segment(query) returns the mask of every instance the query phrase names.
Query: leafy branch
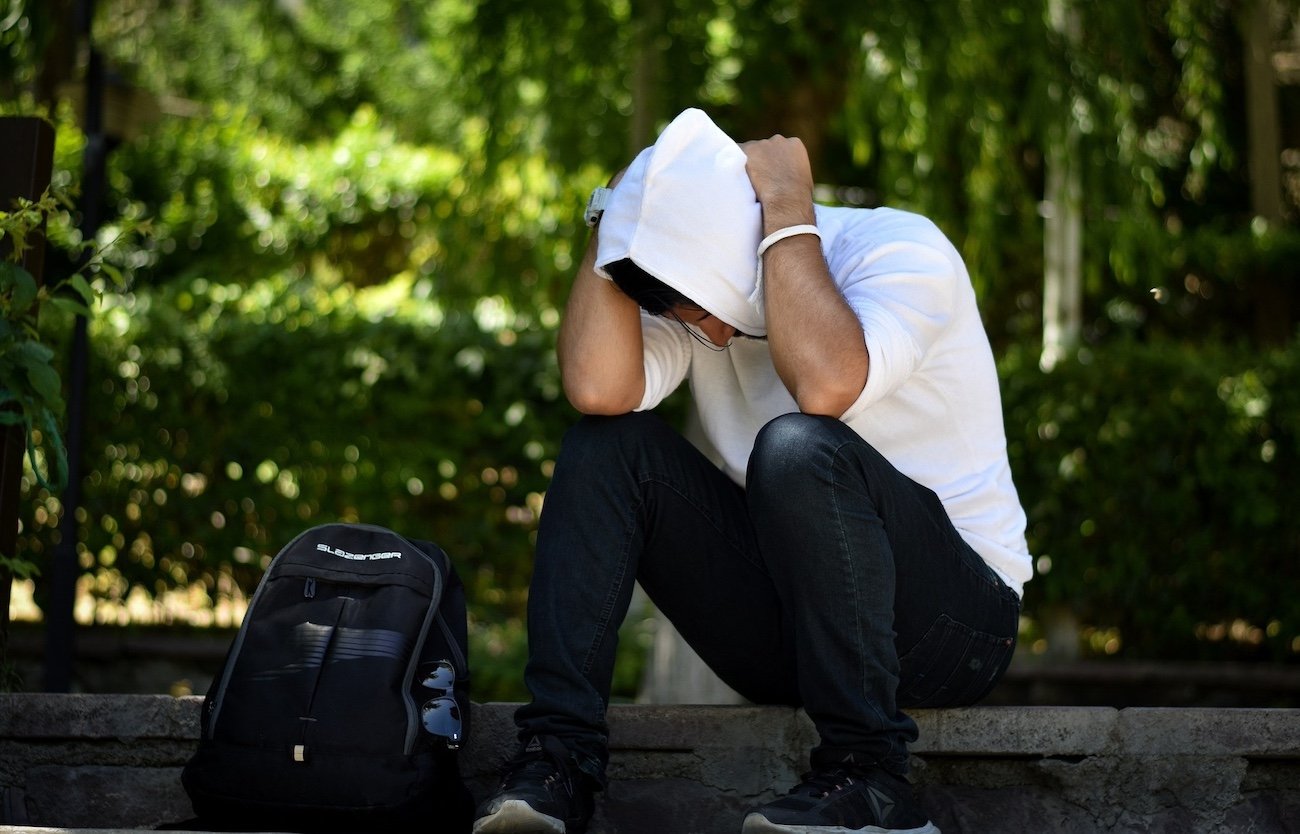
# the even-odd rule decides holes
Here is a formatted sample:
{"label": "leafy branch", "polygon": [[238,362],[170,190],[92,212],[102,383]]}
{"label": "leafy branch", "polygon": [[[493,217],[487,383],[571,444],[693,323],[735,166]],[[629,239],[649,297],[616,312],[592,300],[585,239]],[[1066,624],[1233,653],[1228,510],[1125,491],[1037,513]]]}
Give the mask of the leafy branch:
{"label": "leafy branch", "polygon": [[[22,264],[25,254],[36,244],[47,221],[72,206],[68,197],[47,189],[39,200],[16,199],[12,211],[0,211],[0,241],[9,241],[8,259],[0,262],[0,426],[22,426],[30,464],[39,483],[54,493],[66,486],[68,471],[67,454],[57,422],[65,409],[60,376],[54,364],[55,352],[42,341],[38,326],[39,314],[47,304],[71,314],[89,316],[99,294],[86,276],[102,273],[120,287],[124,281],[121,272],[105,260],[105,252],[125,236],[149,233],[147,221],[127,227],[108,246],[85,242],[72,246],[74,256],[85,258],[79,270],[58,281],[42,285]],[[39,460],[42,456],[45,462],[44,473]]]}

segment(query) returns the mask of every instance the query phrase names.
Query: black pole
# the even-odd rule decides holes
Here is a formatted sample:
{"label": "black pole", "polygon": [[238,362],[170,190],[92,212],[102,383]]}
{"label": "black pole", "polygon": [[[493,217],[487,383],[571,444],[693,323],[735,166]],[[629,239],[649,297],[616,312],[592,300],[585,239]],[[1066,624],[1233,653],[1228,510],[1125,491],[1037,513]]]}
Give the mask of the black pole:
{"label": "black pole", "polygon": [[[60,538],[54,551],[49,575],[50,591],[46,615],[45,690],[51,692],[71,692],[75,652],[75,626],[74,613],[77,578],[80,572],[77,549],[79,536],[77,514],[81,502],[84,420],[87,383],[88,339],[86,316],[78,315],[75,321],[67,383],[68,416],[66,438],[68,461],[68,480],[62,499],[63,511],[59,526]],[[93,241],[99,230],[105,191],[107,143],[103,128],[103,63],[91,37],[95,0],[80,0],[78,8],[78,31],[87,45],[88,57],[85,84],[85,124],[86,142],[82,188],[81,229],[83,240]]]}
{"label": "black pole", "polygon": [[[0,158],[0,206],[9,209],[17,196],[37,201],[51,181],[55,135],[51,125],[38,117],[0,117],[0,146],[12,152]],[[0,431],[0,554],[16,557],[22,482],[27,444],[26,427],[11,424]],[[13,576],[6,568],[0,568],[0,692],[9,691],[20,683],[8,660],[9,632],[9,613]],[[40,285],[44,277],[45,231],[43,227],[29,239],[30,246],[22,256],[21,263]],[[12,240],[0,240],[0,260],[12,256]]]}

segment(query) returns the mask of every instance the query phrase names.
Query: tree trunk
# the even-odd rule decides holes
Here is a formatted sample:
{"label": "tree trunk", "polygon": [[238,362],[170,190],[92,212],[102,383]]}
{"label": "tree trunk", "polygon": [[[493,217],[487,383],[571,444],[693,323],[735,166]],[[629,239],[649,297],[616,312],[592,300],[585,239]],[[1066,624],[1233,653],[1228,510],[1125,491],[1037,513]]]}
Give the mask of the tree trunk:
{"label": "tree trunk", "polygon": [[72,0],[49,0],[49,6],[47,11],[52,29],[50,40],[42,59],[40,70],[37,77],[35,94],[39,102],[54,105],[62,88],[75,77],[77,57],[76,52],[77,43],[73,4]]}
{"label": "tree trunk", "polygon": [[658,90],[662,57],[656,41],[663,34],[665,23],[664,0],[638,0],[635,6],[634,31],[635,54],[631,74],[631,87],[633,95],[633,112],[629,132],[629,159],[653,142],[656,124],[660,116],[660,98]]}
{"label": "tree trunk", "polygon": [[1276,78],[1272,60],[1277,40],[1278,8],[1275,0],[1254,0],[1243,7],[1239,24],[1242,36],[1248,134],[1248,171],[1250,179],[1253,213],[1273,224],[1283,221],[1283,201],[1281,185],[1281,127]]}
{"label": "tree trunk", "polygon": [[[1281,127],[1276,76],[1272,61],[1281,14],[1276,0],[1251,0],[1241,11],[1238,23],[1243,43],[1243,57],[1248,136],[1248,172],[1250,181],[1252,213],[1275,229],[1284,222],[1281,156]],[[1291,293],[1289,277],[1258,268],[1251,281],[1255,305],[1255,333],[1257,340],[1264,344],[1282,345],[1292,336]]]}
{"label": "tree trunk", "polygon": [[[1040,366],[1048,371],[1079,344],[1082,326],[1082,283],[1081,276],[1083,231],[1081,167],[1079,162],[1080,136],[1072,115],[1072,93],[1066,88],[1062,94],[1062,122],[1051,138],[1051,146],[1045,150],[1046,180],[1044,198],[1044,253],[1043,342]],[[1069,0],[1053,0],[1049,5],[1053,25],[1072,47],[1080,43],[1079,15],[1070,6]]]}
{"label": "tree trunk", "polygon": [[1048,152],[1046,159],[1046,181],[1044,205],[1044,281],[1043,304],[1043,347],[1039,365],[1048,371],[1079,344],[1082,324],[1082,284],[1081,277],[1083,229],[1081,172],[1077,159],[1079,140],[1077,130],[1070,125],[1062,132],[1063,136]]}

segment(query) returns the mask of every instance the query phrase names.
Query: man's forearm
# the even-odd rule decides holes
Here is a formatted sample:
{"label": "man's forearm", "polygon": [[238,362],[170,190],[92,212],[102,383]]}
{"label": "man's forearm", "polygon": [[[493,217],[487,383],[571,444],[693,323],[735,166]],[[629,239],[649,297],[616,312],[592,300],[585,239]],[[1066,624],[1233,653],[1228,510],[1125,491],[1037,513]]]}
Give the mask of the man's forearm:
{"label": "man's forearm", "polygon": [[[818,238],[814,235],[795,235],[773,244],[763,255],[764,297],[769,345],[777,372],[803,412],[838,417],[854,403],[865,386],[870,363],[861,324],[842,296],[827,267]],[[749,159],[747,167],[763,210],[763,236],[791,226],[815,224],[811,176],[803,146],[795,139],[777,137],[743,145]]]}
{"label": "man's forearm", "polygon": [[838,417],[855,402],[866,384],[869,364],[861,323],[844,300],[829,274],[818,238],[809,234],[785,239],[768,250],[764,257],[764,293],[769,345],[776,370],[803,412]]}
{"label": "man's forearm", "polygon": [[571,404],[581,412],[589,414],[622,414],[633,410],[641,401],[644,391],[644,369],[640,318],[638,305],[613,284],[596,273],[594,267],[597,236],[593,234],[576,277],[567,303],[558,338],[557,351],[564,390]]}

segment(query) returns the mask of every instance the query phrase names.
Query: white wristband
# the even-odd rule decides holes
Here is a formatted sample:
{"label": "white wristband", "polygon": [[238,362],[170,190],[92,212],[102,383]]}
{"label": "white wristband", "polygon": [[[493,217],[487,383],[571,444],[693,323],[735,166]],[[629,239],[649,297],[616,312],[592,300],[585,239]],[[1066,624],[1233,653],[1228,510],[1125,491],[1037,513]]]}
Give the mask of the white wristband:
{"label": "white wristband", "polygon": [[771,246],[789,237],[806,234],[814,235],[820,239],[820,232],[816,226],[811,224],[800,224],[782,228],[766,236],[760,243],[757,250],[757,269],[755,287],[749,298],[750,302],[761,308],[763,301],[763,255]]}
{"label": "white wristband", "polygon": [[760,260],[766,251],[773,245],[789,237],[806,234],[811,234],[821,238],[820,232],[816,226],[811,224],[802,224],[782,228],[766,236],[759,245],[757,255]]}

